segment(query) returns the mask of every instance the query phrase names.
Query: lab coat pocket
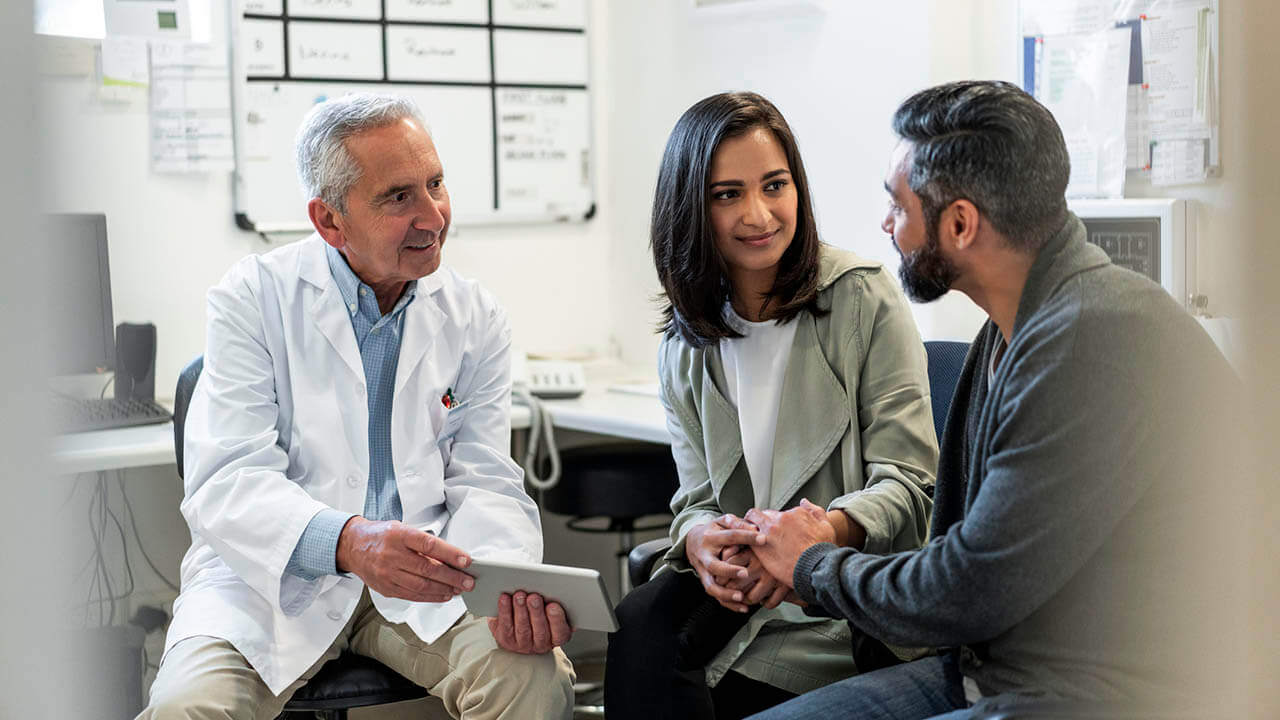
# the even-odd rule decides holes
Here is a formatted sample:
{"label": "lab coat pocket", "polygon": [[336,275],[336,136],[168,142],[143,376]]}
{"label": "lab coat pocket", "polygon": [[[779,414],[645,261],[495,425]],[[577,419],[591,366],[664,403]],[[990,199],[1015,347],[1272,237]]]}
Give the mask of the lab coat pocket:
{"label": "lab coat pocket", "polygon": [[445,500],[443,477],[444,466],[440,451],[433,447],[419,460],[397,474],[397,484],[402,503],[404,523],[416,525],[425,522],[438,513]]}
{"label": "lab coat pocket", "polygon": [[444,424],[438,436],[438,441],[442,442],[453,437],[461,426],[466,410],[467,403],[463,402],[450,408],[444,420]]}

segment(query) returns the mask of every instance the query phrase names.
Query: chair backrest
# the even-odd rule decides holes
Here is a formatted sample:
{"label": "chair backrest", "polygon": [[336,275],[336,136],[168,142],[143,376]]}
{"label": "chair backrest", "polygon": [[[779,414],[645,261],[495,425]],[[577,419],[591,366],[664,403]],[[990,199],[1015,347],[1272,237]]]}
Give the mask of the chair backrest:
{"label": "chair backrest", "polygon": [[952,341],[925,341],[925,345],[928,361],[928,372],[932,402],[932,409],[936,435],[940,444],[955,388],[969,348],[969,343]]}
{"label": "chair backrest", "polygon": [[188,407],[198,380],[203,368],[203,355],[195,357],[181,372],[176,385],[173,419],[175,452],[178,476],[183,478],[184,468],[184,459],[183,452],[185,419],[187,415]]}

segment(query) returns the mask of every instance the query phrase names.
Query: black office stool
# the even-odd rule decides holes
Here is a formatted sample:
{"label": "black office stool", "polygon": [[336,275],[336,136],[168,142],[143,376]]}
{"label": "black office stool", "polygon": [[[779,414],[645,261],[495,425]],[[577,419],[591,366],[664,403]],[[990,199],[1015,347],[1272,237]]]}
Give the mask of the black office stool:
{"label": "black office stool", "polygon": [[[349,709],[398,702],[426,697],[426,691],[376,660],[345,651],[337,658],[326,663],[317,674],[297,692],[284,708],[281,718],[298,718],[300,713],[308,714],[320,720],[345,720]],[[180,374],[175,394],[174,422],[174,439],[178,473],[181,478],[184,472],[183,439],[188,407],[203,367],[203,356],[199,356],[189,363]]]}
{"label": "black office stool", "polygon": [[[670,502],[678,486],[678,477],[669,446],[647,443],[584,446],[561,451],[561,477],[555,486],[543,492],[541,499],[544,509],[554,513],[574,516],[566,523],[570,529],[581,532],[619,534],[620,600],[631,588],[626,559],[635,544],[635,532],[667,528],[670,522]],[[636,525],[642,517],[664,514],[662,521],[644,525]]]}
{"label": "black office stool", "polygon": [[427,696],[426,690],[408,680],[376,660],[349,652],[345,652],[337,658],[326,663],[319,672],[296,693],[286,705],[280,717],[285,719],[309,716],[322,720],[346,720],[350,709],[418,699]]}

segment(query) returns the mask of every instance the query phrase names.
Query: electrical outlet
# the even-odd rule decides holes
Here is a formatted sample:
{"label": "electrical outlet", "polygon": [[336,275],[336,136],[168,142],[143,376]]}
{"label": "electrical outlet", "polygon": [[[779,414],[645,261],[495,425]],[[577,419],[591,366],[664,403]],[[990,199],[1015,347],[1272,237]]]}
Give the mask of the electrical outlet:
{"label": "electrical outlet", "polygon": [[139,609],[146,607],[159,608],[171,619],[173,608],[173,602],[176,598],[176,593],[167,590],[135,592],[129,596],[129,609],[128,616],[123,620],[127,622],[137,615]]}
{"label": "electrical outlet", "polygon": [[146,665],[143,669],[143,698],[148,697],[150,685],[153,681],[163,653],[168,621],[172,619],[173,611],[173,603],[177,594],[167,588],[163,590],[136,592],[129,597],[129,615],[124,621],[132,620],[142,608],[154,608],[162,610],[166,617],[165,623],[145,636],[143,647]]}

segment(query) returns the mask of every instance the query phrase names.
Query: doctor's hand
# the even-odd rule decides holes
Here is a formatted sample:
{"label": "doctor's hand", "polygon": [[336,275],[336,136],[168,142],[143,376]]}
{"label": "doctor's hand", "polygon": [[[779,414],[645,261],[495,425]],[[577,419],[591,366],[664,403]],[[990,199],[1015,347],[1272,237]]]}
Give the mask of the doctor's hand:
{"label": "doctor's hand", "polygon": [[418,602],[446,602],[458,594],[474,588],[474,579],[462,571],[471,561],[467,553],[431,534],[396,521],[371,521],[356,515],[347,522],[339,537],[336,559],[338,572],[350,572],[361,578],[369,588],[383,595]]}
{"label": "doctor's hand", "polygon": [[722,554],[732,546],[756,546],[764,540],[756,530],[732,527],[741,520],[732,515],[725,515],[709,522],[691,527],[685,537],[685,546],[686,557],[698,575],[706,593],[726,608],[740,612],[747,612],[746,594],[738,589],[728,586],[732,581],[749,579],[749,571],[745,567],[722,559]]}
{"label": "doctor's hand", "polygon": [[538,594],[518,591],[513,594],[502,593],[499,598],[498,617],[488,619],[489,628],[499,646],[508,651],[524,654],[543,654],[568,642],[573,632],[563,608],[556,602],[544,603],[544,599]]}
{"label": "doctor's hand", "polygon": [[786,511],[752,509],[746,514],[746,521],[756,526],[766,539],[764,544],[752,549],[769,573],[789,588],[793,588],[793,578],[795,566],[803,552],[812,545],[824,542],[837,542],[837,533],[826,511],[804,499],[799,506]]}

